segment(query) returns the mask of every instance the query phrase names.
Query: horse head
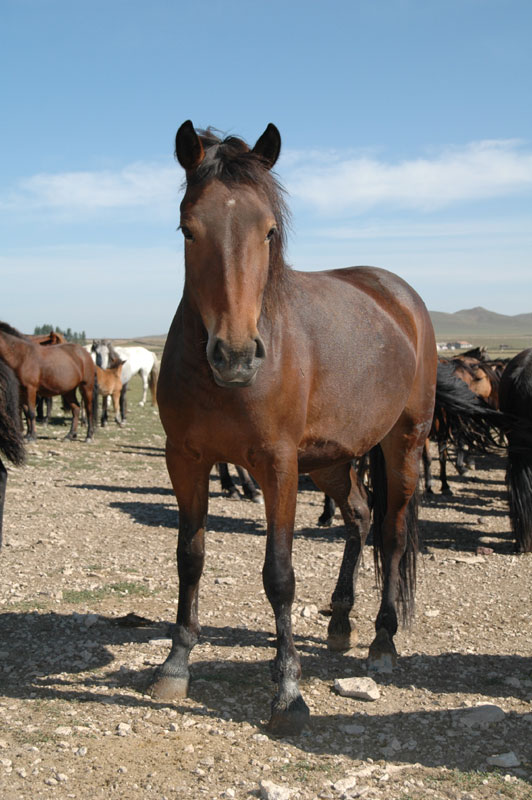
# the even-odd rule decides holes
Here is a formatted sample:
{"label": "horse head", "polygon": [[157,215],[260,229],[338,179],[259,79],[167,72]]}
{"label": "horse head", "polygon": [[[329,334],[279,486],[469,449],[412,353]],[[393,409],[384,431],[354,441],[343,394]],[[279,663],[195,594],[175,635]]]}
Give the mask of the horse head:
{"label": "horse head", "polygon": [[282,228],[284,207],[279,187],[269,172],[279,156],[281,141],[277,128],[270,123],[252,150],[236,136],[220,140],[209,131],[197,133],[188,120],[179,129],[176,136],[176,157],[186,172],[186,191],[182,202],[180,227],[185,241],[185,297],[200,316],[207,333],[206,356],[216,383],[224,387],[243,387],[252,384],[266,355],[266,349],[258,328],[267,286],[276,263],[282,260]]}

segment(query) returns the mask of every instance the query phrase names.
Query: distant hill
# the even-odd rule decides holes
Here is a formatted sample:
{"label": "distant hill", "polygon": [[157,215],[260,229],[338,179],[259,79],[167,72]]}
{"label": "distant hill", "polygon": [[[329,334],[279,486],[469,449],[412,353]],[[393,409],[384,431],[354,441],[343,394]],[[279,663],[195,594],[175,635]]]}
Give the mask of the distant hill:
{"label": "distant hill", "polygon": [[462,310],[452,313],[429,311],[436,333],[436,337],[440,339],[450,337],[458,339],[483,336],[494,337],[525,336],[532,337],[532,312],[513,316],[504,315],[487,310],[482,307]]}

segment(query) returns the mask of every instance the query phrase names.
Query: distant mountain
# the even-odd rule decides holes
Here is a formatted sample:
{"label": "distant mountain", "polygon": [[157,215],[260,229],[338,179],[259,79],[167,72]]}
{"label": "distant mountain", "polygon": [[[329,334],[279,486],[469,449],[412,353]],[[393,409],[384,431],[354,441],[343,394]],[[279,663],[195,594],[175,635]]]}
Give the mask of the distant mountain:
{"label": "distant mountain", "polygon": [[461,310],[454,313],[449,313],[434,311],[429,312],[434,326],[437,338],[445,338],[449,336],[456,338],[478,335],[505,336],[517,335],[526,336],[532,336],[532,312],[513,316],[505,315],[490,311],[482,307],[473,307],[475,308]]}

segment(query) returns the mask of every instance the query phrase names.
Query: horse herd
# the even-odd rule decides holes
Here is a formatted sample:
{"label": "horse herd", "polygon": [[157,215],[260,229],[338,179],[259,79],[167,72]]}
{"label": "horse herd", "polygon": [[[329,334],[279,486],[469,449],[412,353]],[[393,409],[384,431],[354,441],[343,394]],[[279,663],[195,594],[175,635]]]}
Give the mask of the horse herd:
{"label": "horse herd", "polygon": [[[291,611],[295,589],[292,547],[299,473],[308,473],[316,485],[339,507],[345,526],[345,550],[332,600],[327,644],[335,650],[348,650],[354,634],[350,618],[362,551],[372,523],[374,552],[382,597],[367,661],[369,670],[390,671],[397,657],[394,641],[399,617],[408,618],[413,606],[418,541],[416,492],[424,448],[430,435],[438,442],[442,466],[452,439],[460,450],[506,442],[510,512],[517,549],[532,552],[532,348],[503,365],[483,363],[438,364],[433,328],[424,302],[404,280],[380,268],[360,267],[313,272],[294,271],[283,257],[288,214],[283,190],[272,170],[282,149],[279,131],[271,122],[252,148],[235,135],[222,140],[210,130],[197,132],[189,120],[176,133],[175,154],[186,175],[180,224],[185,250],[184,293],[167,337],[158,378],[157,400],[166,438],[166,463],[179,507],[178,547],[179,600],[170,653],[154,676],[148,691],[164,702],[188,693],[190,651],[199,638],[198,593],[205,555],[204,542],[211,468],[218,463],[236,463],[253,475],[262,489],[267,522],[263,585],[275,617],[276,649],[272,672],[276,686],[268,729],[275,735],[297,733],[307,724],[309,712],[299,690],[300,661],[293,641]],[[73,410],[72,437],[79,412],[73,381],[77,382],[91,420],[94,397],[94,363],[88,352],[65,344],[41,346],[0,325],[0,363],[4,374],[11,367],[20,382],[29,435],[34,434],[35,395],[62,394]],[[2,412],[18,410],[17,398],[2,385]],[[130,378],[122,353],[119,348],[113,367],[122,383]],[[491,397],[483,401],[472,391],[489,372]],[[62,347],[65,382],[60,384],[52,363]],[[3,453],[16,462],[19,450],[1,439]],[[363,480],[360,458],[368,461],[370,491]],[[102,366],[104,347],[112,358],[108,342],[99,343]]]}

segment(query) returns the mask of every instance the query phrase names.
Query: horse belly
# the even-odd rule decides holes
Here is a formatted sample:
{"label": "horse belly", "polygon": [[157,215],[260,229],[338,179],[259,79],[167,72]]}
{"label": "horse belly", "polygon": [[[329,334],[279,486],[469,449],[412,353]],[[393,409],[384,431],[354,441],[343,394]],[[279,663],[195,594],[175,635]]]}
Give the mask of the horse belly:
{"label": "horse belly", "polygon": [[67,362],[59,367],[54,367],[46,365],[41,371],[38,393],[45,397],[51,397],[71,391],[78,386],[82,379],[79,371],[71,362]]}

